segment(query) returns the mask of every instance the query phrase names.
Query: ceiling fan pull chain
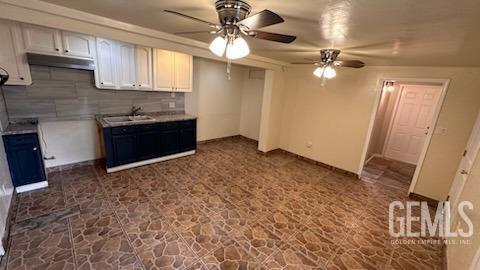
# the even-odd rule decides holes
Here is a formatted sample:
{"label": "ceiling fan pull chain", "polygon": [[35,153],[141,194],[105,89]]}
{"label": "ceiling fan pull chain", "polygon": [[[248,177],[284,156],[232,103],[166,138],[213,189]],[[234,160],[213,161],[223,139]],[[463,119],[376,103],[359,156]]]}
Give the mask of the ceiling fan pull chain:
{"label": "ceiling fan pull chain", "polygon": [[227,76],[228,80],[231,80],[231,59],[228,59],[227,62]]}

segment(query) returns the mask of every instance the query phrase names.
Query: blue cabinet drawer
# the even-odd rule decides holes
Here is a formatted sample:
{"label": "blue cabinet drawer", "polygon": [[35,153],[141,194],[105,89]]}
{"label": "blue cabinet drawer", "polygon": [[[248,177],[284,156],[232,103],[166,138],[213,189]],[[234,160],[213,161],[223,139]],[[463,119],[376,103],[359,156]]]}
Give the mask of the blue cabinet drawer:
{"label": "blue cabinet drawer", "polygon": [[4,138],[8,143],[8,144],[13,146],[22,145],[34,145],[38,144],[37,139],[37,134],[26,134],[22,135],[10,135],[4,136]]}
{"label": "blue cabinet drawer", "polygon": [[178,122],[180,126],[180,128],[191,128],[195,127],[196,121],[194,120],[184,120],[186,121],[182,121]]}
{"label": "blue cabinet drawer", "polygon": [[137,130],[137,126],[124,126],[122,127],[116,127],[112,128],[112,135],[116,135],[129,134],[135,133]]}
{"label": "blue cabinet drawer", "polygon": [[138,125],[137,127],[137,131],[141,132],[146,131],[146,132],[155,130],[159,128],[158,124],[146,124],[142,125]]}
{"label": "blue cabinet drawer", "polygon": [[160,127],[161,130],[168,130],[177,129],[178,127],[178,122],[163,122],[165,123],[160,123],[159,127]]}

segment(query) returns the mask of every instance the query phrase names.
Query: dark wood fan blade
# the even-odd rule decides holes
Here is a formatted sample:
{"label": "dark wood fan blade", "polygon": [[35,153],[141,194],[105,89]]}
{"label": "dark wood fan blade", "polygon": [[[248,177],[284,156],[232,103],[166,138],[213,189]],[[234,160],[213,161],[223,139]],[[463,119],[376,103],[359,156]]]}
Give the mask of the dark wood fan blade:
{"label": "dark wood fan blade", "polygon": [[186,31],[184,32],[179,32],[173,33],[176,35],[194,34],[216,34],[217,31]]}
{"label": "dark wood fan blade", "polygon": [[190,16],[185,14],[170,10],[164,10],[164,12],[179,16],[183,17],[184,18],[199,22],[206,24],[207,24],[211,27],[216,29],[220,29],[222,27],[218,25],[201,19]]}
{"label": "dark wood fan blade", "polygon": [[296,38],[295,36],[279,34],[255,30],[254,31],[250,31],[249,30],[248,35],[255,38],[273,41],[284,43],[289,43],[293,42]]}
{"label": "dark wood fan blade", "polygon": [[277,14],[269,10],[264,10],[260,12],[248,17],[243,20],[242,20],[237,23],[243,25],[251,29],[257,29],[268,26],[284,22],[284,20]]}
{"label": "dark wood fan blade", "polygon": [[334,65],[337,66],[346,67],[357,68],[361,68],[365,66],[365,63],[359,60],[336,60],[338,61],[334,61]]}
{"label": "dark wood fan blade", "polygon": [[293,62],[290,64],[305,64],[318,65],[318,63],[316,62]]}

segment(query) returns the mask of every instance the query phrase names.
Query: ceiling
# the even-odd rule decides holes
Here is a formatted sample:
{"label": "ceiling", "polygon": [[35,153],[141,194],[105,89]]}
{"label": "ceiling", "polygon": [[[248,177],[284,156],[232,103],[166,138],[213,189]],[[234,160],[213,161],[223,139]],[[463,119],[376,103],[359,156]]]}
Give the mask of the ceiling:
{"label": "ceiling", "polygon": [[[480,1],[476,0],[305,0],[288,1],[267,0],[251,0],[252,14],[268,8],[285,18],[285,23],[264,28],[261,30],[295,35],[299,38],[291,44],[284,44],[248,38],[252,53],[258,55],[288,62],[303,61],[305,57],[312,58],[319,57],[318,49],[332,47],[343,50],[339,59],[359,59],[370,65],[458,66],[480,66],[480,32],[478,28],[480,24]],[[47,2],[130,23],[170,33],[198,30],[209,30],[209,27],[186,19],[162,12],[166,8],[217,23],[217,17],[214,6],[214,0],[81,0],[41,0]],[[214,38],[208,34],[191,34],[183,36],[205,42],[209,42]]]}

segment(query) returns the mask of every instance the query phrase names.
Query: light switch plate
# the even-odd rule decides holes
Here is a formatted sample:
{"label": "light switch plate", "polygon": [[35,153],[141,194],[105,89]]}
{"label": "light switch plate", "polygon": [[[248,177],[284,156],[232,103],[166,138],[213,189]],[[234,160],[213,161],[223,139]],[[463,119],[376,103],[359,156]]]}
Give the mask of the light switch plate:
{"label": "light switch plate", "polygon": [[175,102],[169,102],[169,108],[175,108]]}

